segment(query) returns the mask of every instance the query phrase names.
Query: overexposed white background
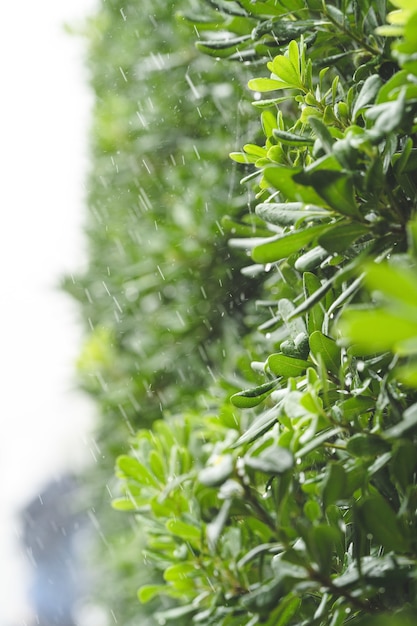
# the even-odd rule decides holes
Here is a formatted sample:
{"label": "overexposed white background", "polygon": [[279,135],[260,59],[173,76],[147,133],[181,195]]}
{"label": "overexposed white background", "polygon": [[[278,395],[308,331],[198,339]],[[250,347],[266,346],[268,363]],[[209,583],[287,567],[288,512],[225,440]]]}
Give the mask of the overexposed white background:
{"label": "overexposed white background", "polygon": [[60,277],[82,267],[85,257],[85,243],[83,239],[84,187],[87,171],[89,119],[92,98],[84,65],[86,42],[80,37],[68,36],[62,27],[65,22],[75,24],[94,11],[96,0],[23,0],[2,3],[0,30],[1,87],[0,94],[1,223],[0,266],[1,270],[0,331],[0,573],[1,587],[0,626],[24,626],[27,613],[24,597],[27,575],[24,558],[18,552],[16,539],[18,534],[17,513],[44,485],[53,475],[84,462],[89,453],[89,427],[93,410],[89,402],[74,390],[74,363],[82,343],[76,304],[57,290]]}

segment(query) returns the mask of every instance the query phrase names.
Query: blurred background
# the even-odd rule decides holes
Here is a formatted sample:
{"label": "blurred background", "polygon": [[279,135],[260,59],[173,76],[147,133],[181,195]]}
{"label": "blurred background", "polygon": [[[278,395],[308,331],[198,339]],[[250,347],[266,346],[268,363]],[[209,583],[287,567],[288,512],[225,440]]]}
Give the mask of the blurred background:
{"label": "blurred background", "polygon": [[[82,231],[84,190],[87,163],[89,119],[92,97],[89,90],[84,65],[85,43],[81,37],[68,35],[63,24],[76,25],[95,9],[95,0],[42,0],[36,3],[24,0],[19,3],[5,3],[2,7],[0,47],[2,62],[1,135],[2,170],[1,199],[3,222],[0,252],[2,273],[2,356],[1,360],[2,398],[0,452],[1,476],[1,503],[0,564],[2,587],[0,610],[0,626],[13,626],[36,623],[27,592],[34,592],[31,560],[37,555],[21,547],[36,519],[36,503],[47,488],[64,493],[69,489],[67,474],[77,470],[91,458],[89,429],[92,418],[92,405],[75,390],[74,365],[81,342],[75,304],[57,288],[61,277],[82,267],[85,255]],[[54,498],[55,505],[63,515],[64,507]]]}

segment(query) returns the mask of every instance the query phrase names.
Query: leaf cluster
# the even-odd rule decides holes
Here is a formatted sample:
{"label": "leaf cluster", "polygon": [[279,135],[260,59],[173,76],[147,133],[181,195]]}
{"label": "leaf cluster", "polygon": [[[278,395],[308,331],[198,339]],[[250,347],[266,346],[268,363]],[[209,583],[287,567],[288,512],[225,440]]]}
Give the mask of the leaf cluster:
{"label": "leaf cluster", "polygon": [[[223,345],[213,362],[225,378],[210,390],[199,391],[187,410],[188,395],[185,391],[174,417],[166,410],[162,420],[130,437],[131,450],[118,458],[116,469],[122,492],[113,505],[137,521],[137,532],[144,539],[144,560],[153,578],[139,588],[139,602],[154,609],[156,623],[293,626],[387,625],[407,626],[416,620],[417,522],[416,518],[417,424],[416,277],[416,86],[414,21],[417,13],[406,0],[391,3],[401,11],[393,15],[385,0],[373,2],[302,0],[209,0],[179,14],[179,24],[190,24],[198,35],[196,49],[222,60],[214,65],[239,74],[250,67],[249,86],[260,121],[258,129],[240,151],[230,152],[251,198],[249,215],[222,216],[221,228],[234,236],[229,239],[230,251],[245,251],[252,264],[235,273],[237,288],[247,279],[259,296],[243,313],[252,331]],[[187,334],[176,334],[172,359],[181,366]],[[198,205],[193,201],[188,217],[177,228],[183,242]],[[134,321],[133,332],[143,317],[133,304],[125,323]],[[224,147],[224,143],[204,158],[207,170]],[[235,358],[237,377],[229,373],[230,354]],[[135,249],[135,264],[143,263],[143,250]],[[183,174],[187,196],[194,182]],[[387,32],[386,19],[401,29]],[[204,289],[215,281],[204,273]],[[153,181],[161,182],[155,162]],[[131,380],[144,384],[140,371]],[[102,356],[112,363],[111,349]],[[187,387],[178,381],[178,395]],[[172,284],[180,278],[173,269]]]}

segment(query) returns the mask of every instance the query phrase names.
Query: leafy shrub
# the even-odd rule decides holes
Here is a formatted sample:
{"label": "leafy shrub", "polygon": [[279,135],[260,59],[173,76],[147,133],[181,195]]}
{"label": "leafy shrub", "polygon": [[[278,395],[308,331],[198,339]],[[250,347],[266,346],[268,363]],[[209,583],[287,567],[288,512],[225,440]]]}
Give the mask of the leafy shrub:
{"label": "leafy shrub", "polygon": [[[249,251],[256,265],[244,272],[256,276],[267,271],[256,330],[245,340],[253,360],[246,390],[228,389],[231,404],[221,400],[221,391],[206,399],[207,409],[169,419],[134,437],[132,455],[119,458],[117,469],[125,494],[114,505],[135,512],[147,537],[146,558],[162,571],[164,584],[142,586],[138,596],[143,603],[164,593],[177,601],[175,608],[160,609],[157,620],[201,624],[337,625],[341,624],[408,625],[416,619],[416,449],[417,417],[415,341],[416,321],[415,121],[417,111],[415,57],[417,47],[413,27],[417,14],[411,2],[395,2],[402,10],[387,17],[402,28],[386,29],[386,2],[311,1],[241,2],[209,2],[214,11],[204,24],[215,33],[219,24],[231,34],[198,42],[198,48],[215,56],[252,61],[258,75],[264,73],[256,59],[275,54],[267,63],[269,75],[250,79],[265,136],[262,143],[249,143],[231,158],[254,171],[244,178],[256,195],[256,216],[251,218],[252,238],[232,239],[231,244]],[[405,36],[391,47],[387,34]],[[265,332],[265,343],[259,342],[259,331]]]}
{"label": "leafy shrub", "polygon": [[[89,199],[90,265],[68,288],[81,300],[92,331],[80,360],[85,386],[97,397],[103,414],[97,437],[105,458],[96,482],[108,483],[108,467],[119,453],[116,470],[121,490],[113,506],[125,511],[125,527],[101,514],[117,583],[104,584],[104,592],[122,623],[160,623],[292,626],[369,625],[409,626],[416,619],[416,484],[417,457],[416,260],[417,249],[416,192],[416,11],[411,0],[356,2],[352,0],[210,0],[183,4],[174,30],[172,8],[161,2],[134,4],[107,2],[90,26],[91,58],[97,102],[93,168]],[[248,78],[255,105],[251,114],[243,85]],[[246,192],[235,187],[235,167],[241,168]],[[139,605],[132,602],[134,586],[139,587]],[[256,128],[251,120],[260,113],[261,123]],[[227,151],[238,165],[226,164]],[[254,262],[237,273],[248,257]],[[243,148],[233,145],[236,132]],[[155,40],[145,37],[151,27]]]}

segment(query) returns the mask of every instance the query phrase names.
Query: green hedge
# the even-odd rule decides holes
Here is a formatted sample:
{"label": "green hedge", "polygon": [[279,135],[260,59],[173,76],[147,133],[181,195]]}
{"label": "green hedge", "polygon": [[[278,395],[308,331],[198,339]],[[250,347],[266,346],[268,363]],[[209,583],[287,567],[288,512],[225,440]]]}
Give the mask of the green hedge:
{"label": "green hedge", "polygon": [[[372,1],[269,0],[210,1],[188,4],[178,21],[178,45],[188,59],[178,73],[178,99],[184,98],[184,123],[176,129],[172,102],[163,104],[155,120],[169,120],[165,130],[183,148],[173,157],[177,165],[188,144],[196,158],[182,169],[168,167],[155,147],[153,132],[127,127],[123,136],[118,119],[132,120],[138,97],[129,81],[147,65],[128,58],[129,36],[121,50],[105,42],[96,60],[109,78],[108,53],[120,74],[109,79],[117,94],[126,89],[124,105],[106,104],[120,111],[133,109],[130,117],[110,114],[111,125],[102,123],[102,134],[116,133],[117,141],[98,139],[96,160],[108,189],[95,188],[89,202],[103,228],[91,231],[97,257],[87,277],[96,291],[85,306],[94,329],[82,362],[87,379],[94,373],[94,354],[101,356],[100,385],[90,384],[104,407],[103,440],[122,394],[124,418],[140,428],[116,462],[121,492],[112,505],[129,513],[139,555],[128,555],[126,577],[138,584],[140,604],[132,608],[125,595],[118,610],[153,623],[295,626],[374,625],[408,626],[417,618],[416,583],[417,358],[416,200],[417,12],[410,0]],[[199,86],[213,106],[215,93],[229,94],[197,123],[183,96],[185,84],[197,85],[188,66],[197,32],[195,65],[201,71]],[[162,305],[146,312],[139,299],[124,300],[132,266],[143,277],[154,278],[142,295]],[[122,153],[139,181],[143,160],[150,186],[142,200],[148,207],[138,214],[129,202],[144,188],[126,175],[126,187],[119,187],[125,168]],[[165,53],[174,12],[165,10],[165,27],[153,16],[163,38],[150,41],[154,55]],[[125,25],[140,10],[115,6],[112,27]],[[167,92],[166,74],[154,70],[147,88]],[[235,187],[236,171],[223,160],[227,151],[240,167],[245,188]],[[202,229],[189,256],[184,254],[191,224]],[[128,217],[110,219],[118,197],[128,208]],[[182,327],[168,325],[186,295]],[[166,222],[166,207],[174,218],[187,198],[185,219]],[[258,127],[248,109],[250,97],[243,84],[249,78]],[[144,237],[132,237],[145,215],[151,217]],[[218,210],[204,211],[213,193],[220,199]],[[176,293],[164,298],[163,275]],[[149,428],[144,412],[149,403],[150,418],[161,417]],[[215,172],[204,191],[201,184],[210,168]],[[155,392],[161,406],[143,392],[143,386]],[[146,342],[161,349],[157,356],[145,349]],[[113,259],[104,280],[103,261]],[[208,301],[197,316],[186,314]],[[217,233],[228,229],[229,245]],[[162,226],[154,239],[153,220]],[[237,132],[242,150],[232,146]],[[90,290],[83,277],[76,285]],[[205,358],[193,359],[202,347]],[[212,332],[218,340],[208,347]],[[115,151],[109,164],[109,144]]]}

